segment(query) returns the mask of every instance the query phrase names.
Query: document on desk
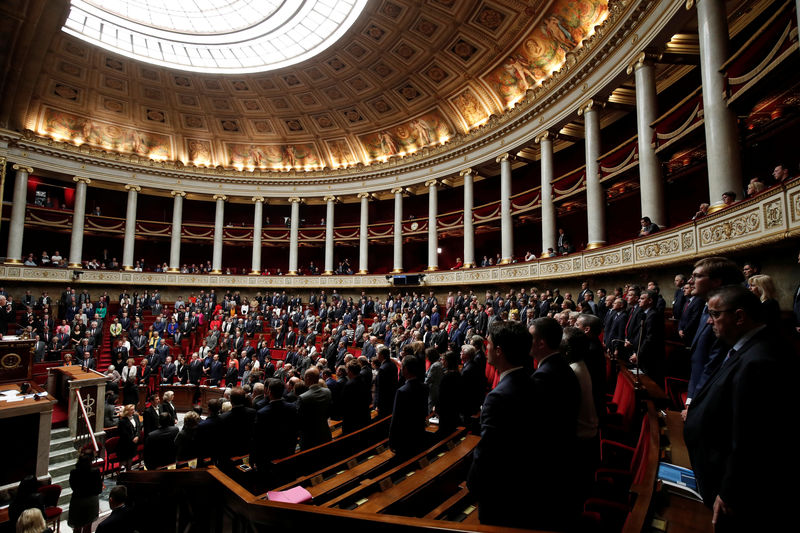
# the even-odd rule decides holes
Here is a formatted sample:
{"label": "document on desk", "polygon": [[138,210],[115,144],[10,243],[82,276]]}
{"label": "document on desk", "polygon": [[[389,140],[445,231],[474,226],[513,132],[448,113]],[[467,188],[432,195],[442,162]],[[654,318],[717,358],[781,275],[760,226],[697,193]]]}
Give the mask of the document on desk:
{"label": "document on desk", "polygon": [[692,470],[669,463],[664,462],[660,462],[657,476],[667,489],[676,494],[684,497],[702,502],[702,498],[698,491],[696,478]]}

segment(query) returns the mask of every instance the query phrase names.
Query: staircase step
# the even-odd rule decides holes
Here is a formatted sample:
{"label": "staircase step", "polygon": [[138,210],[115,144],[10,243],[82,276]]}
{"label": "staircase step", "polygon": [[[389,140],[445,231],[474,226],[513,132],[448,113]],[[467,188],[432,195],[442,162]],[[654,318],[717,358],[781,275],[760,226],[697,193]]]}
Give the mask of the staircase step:
{"label": "staircase step", "polygon": [[[66,474],[66,477],[68,483],[69,473],[75,466],[75,460],[69,460],[69,461],[57,463],[58,464],[50,464],[49,469],[50,475],[54,478],[63,478]],[[62,487],[64,486],[62,483]]]}
{"label": "staircase step", "polygon": [[70,447],[57,450],[51,449],[50,453],[49,462],[50,465],[56,465],[60,463],[70,463],[74,464],[78,456],[78,452],[74,448]]}
{"label": "staircase step", "polygon": [[51,432],[51,441],[55,439],[59,439],[64,437],[68,437],[70,433],[69,432],[69,428],[59,428],[57,429],[53,429]]}
{"label": "staircase step", "polygon": [[67,436],[59,438],[52,438],[50,445],[50,451],[51,455],[56,451],[67,449],[74,449],[73,440],[68,434]]}

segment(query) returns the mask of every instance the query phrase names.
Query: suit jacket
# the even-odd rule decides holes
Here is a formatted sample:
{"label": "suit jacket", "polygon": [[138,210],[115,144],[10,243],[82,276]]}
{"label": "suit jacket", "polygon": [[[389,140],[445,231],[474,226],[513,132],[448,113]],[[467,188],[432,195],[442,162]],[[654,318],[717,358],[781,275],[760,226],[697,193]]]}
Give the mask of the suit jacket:
{"label": "suit jacket", "polygon": [[175,444],[175,438],[179,431],[177,427],[173,426],[156,429],[149,434],[144,444],[144,451],[143,453],[145,465],[149,470],[175,463],[177,450]]}
{"label": "suit jacket", "polygon": [[424,448],[428,441],[426,427],[426,419],[428,412],[428,388],[421,379],[415,378],[409,380],[396,391],[389,435],[389,445],[399,456],[409,456]]}
{"label": "suit jacket", "polygon": [[195,437],[197,448],[201,458],[211,458],[215,463],[222,453],[222,444],[224,436],[222,421],[220,416],[209,416],[198,424]]}
{"label": "suit jacket", "polygon": [[697,330],[691,344],[691,356],[690,360],[691,370],[687,394],[687,399],[693,399],[696,393],[700,391],[720,361],[727,349],[722,342],[718,340],[713,331],[711,324],[708,324],[708,315],[705,307],[702,309]]}
{"label": "suit jacket", "polygon": [[794,510],[791,503],[797,492],[783,487],[781,481],[795,478],[798,472],[798,460],[794,440],[786,438],[785,429],[787,422],[794,418],[795,390],[791,383],[798,373],[793,351],[787,351],[767,329],[761,329],[725,361],[704,386],[697,393],[688,412],[684,434],[691,461],[704,502],[711,508],[717,495],[736,512],[735,519],[742,531],[788,531],[786,525]]}
{"label": "suit jacket", "polygon": [[473,458],[467,481],[468,489],[477,497],[480,522],[486,524],[532,528],[536,517],[530,506],[538,506],[530,491],[530,486],[536,486],[540,482],[532,483],[535,460],[530,448],[535,439],[537,432],[533,425],[532,411],[535,407],[532,382],[526,370],[519,368],[504,376],[495,388],[487,395],[481,414],[481,438],[473,452]]}
{"label": "suit jacket", "polygon": [[151,432],[159,427],[159,412],[154,405],[150,405],[142,412],[143,428],[143,434],[145,441],[147,437]]}
{"label": "suit jacket", "polygon": [[269,461],[290,455],[295,452],[297,442],[299,425],[299,417],[296,405],[282,399],[278,399],[267,404],[257,412],[255,428],[255,437],[253,447],[254,460],[259,469],[265,469]]}
{"label": "suit jacket", "polygon": [[683,342],[688,345],[692,343],[699,326],[701,317],[705,306],[705,300],[697,296],[691,297],[688,301],[684,301],[683,306],[686,309],[681,311],[680,315],[680,319],[678,323],[678,329],[684,331],[684,335]]}
{"label": "suit jacket", "polygon": [[542,506],[533,514],[537,514],[536,529],[561,529],[569,526],[579,514],[581,506],[580,493],[576,491],[577,486],[573,481],[576,470],[575,451],[577,442],[576,431],[581,394],[579,382],[566,360],[561,354],[555,353],[542,361],[532,376],[536,409],[533,425],[537,430],[536,446],[547,451],[547,460],[537,463],[535,477],[537,482],[533,492],[543,491],[531,499]]}
{"label": "suit jacket", "polygon": [[223,459],[250,453],[254,424],[256,417],[256,411],[250,407],[242,406],[234,406],[231,410],[220,415],[220,419],[224,436],[223,439]]}
{"label": "suit jacket", "polygon": [[658,383],[662,383],[663,373],[663,368],[665,361],[665,344],[664,321],[663,315],[653,308],[649,308],[644,314],[645,320],[641,331],[640,332],[641,342],[639,346],[634,345],[634,350],[638,350],[639,367],[654,379]]}
{"label": "suit jacket", "polygon": [[467,361],[463,366],[461,373],[464,398],[464,409],[463,413],[465,417],[470,417],[479,411],[482,404],[483,404],[486,391],[486,381],[485,372],[481,372],[480,367],[473,361]]}
{"label": "suit jacket", "polygon": [[164,401],[159,406],[160,413],[168,413],[173,420],[177,419],[176,409],[172,403]]}
{"label": "suit jacket", "polygon": [[610,310],[606,316],[604,331],[604,343],[607,349],[612,351],[620,346],[620,341],[624,341],[625,333],[625,328],[628,318],[628,314],[623,309],[622,311]]}
{"label": "suit jacket", "polygon": [[395,403],[395,395],[398,389],[398,370],[396,365],[390,360],[386,360],[381,365],[378,371],[376,379],[376,405],[378,409],[378,417],[382,418],[391,414]]}
{"label": "suit jacket", "polygon": [[97,533],[134,533],[134,522],[130,514],[130,510],[127,506],[123,505],[112,510],[111,514],[99,523],[95,531]]}
{"label": "suit jacket", "polygon": [[367,389],[363,380],[358,376],[349,380],[342,386],[341,407],[342,425],[343,433],[349,433],[357,430],[369,424],[371,419],[370,412],[369,389]]}
{"label": "suit jacket", "polygon": [[300,447],[304,450],[331,440],[331,434],[328,419],[332,403],[332,394],[330,390],[318,385],[313,385],[299,397],[297,403],[299,419]]}

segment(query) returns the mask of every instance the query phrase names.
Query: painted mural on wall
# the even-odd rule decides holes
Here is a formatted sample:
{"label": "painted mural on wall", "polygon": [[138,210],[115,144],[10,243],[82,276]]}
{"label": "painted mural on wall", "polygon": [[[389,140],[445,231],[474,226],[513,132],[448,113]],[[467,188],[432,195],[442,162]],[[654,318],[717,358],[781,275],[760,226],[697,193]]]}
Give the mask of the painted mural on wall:
{"label": "painted mural on wall", "polygon": [[576,48],[590,33],[595,26],[600,24],[608,17],[608,0],[556,0],[550,10],[517,48],[497,67],[483,78],[495,91],[506,105],[516,101],[524,95],[526,91],[545,79],[562,66],[566,57],[566,53]]}
{"label": "painted mural on wall", "polygon": [[485,121],[490,114],[485,105],[479,99],[471,89],[467,88],[450,100],[453,105],[457,110],[464,120],[468,128],[470,128]]}
{"label": "painted mural on wall", "polygon": [[322,166],[322,162],[315,144],[293,144],[287,145],[226,143],[225,146],[227,159],[229,164],[235,166],[259,168],[316,167]]}
{"label": "painted mural on wall", "polygon": [[170,136],[118,125],[46,107],[43,111],[40,123],[40,132],[48,135],[58,140],[63,140],[97,147],[118,152],[135,154],[156,159],[174,159],[171,140]]}
{"label": "painted mural on wall", "polygon": [[334,139],[336,140],[326,141],[330,156],[330,162],[333,167],[335,167],[354,164],[358,162],[351,149],[348,143],[345,139]]}
{"label": "painted mural on wall", "polygon": [[370,159],[378,159],[398,154],[410,153],[422,148],[442,142],[449,138],[453,133],[451,128],[441,113],[437,110],[417,117],[409,121],[387,129],[358,137]]}

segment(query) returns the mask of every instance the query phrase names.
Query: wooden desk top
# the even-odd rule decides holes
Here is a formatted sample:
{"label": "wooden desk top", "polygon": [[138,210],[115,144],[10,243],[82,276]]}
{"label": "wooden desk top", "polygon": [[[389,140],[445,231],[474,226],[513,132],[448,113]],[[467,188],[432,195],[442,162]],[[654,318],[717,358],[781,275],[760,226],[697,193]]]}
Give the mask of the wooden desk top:
{"label": "wooden desk top", "polygon": [[105,379],[104,375],[95,371],[84,371],[81,366],[75,365],[68,366],[50,367],[48,371],[56,371],[67,376],[73,380],[101,379]]}
{"label": "wooden desk top", "polygon": [[[18,414],[25,414],[24,411],[31,412],[38,412],[52,410],[52,406],[57,400],[49,394],[37,400],[30,398],[12,402],[4,401],[0,401],[0,417],[15,416]],[[20,384],[16,383],[4,383],[0,385],[0,392],[10,390],[20,391]],[[28,394],[45,392],[43,389],[34,383],[30,383],[30,390]]]}

